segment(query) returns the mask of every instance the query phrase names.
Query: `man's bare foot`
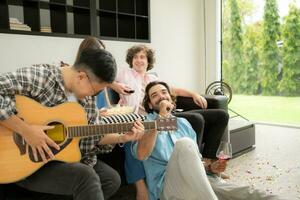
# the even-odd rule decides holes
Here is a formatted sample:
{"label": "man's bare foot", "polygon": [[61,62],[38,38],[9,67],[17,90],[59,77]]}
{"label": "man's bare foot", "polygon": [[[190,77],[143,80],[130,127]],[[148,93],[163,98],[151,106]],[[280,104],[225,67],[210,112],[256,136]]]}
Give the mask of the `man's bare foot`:
{"label": "man's bare foot", "polygon": [[230,179],[230,176],[226,174],[222,173],[221,174],[221,178],[224,179]]}

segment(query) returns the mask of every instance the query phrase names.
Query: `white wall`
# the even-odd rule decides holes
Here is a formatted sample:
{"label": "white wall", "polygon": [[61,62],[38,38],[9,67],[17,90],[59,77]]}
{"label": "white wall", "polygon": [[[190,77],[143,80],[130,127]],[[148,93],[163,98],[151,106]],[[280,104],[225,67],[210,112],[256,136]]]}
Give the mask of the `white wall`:
{"label": "white wall", "polygon": [[[205,17],[207,23],[204,23],[204,0],[179,0],[175,1],[171,0],[151,0],[151,43],[146,45],[148,45],[156,50],[157,61],[154,70],[160,75],[161,79],[166,81],[175,86],[188,88],[203,93],[206,85],[210,81],[214,79],[215,70],[210,68],[213,65],[207,61],[215,59],[215,48],[211,48],[205,54],[205,49],[215,43],[215,34],[209,33],[214,31],[215,16],[211,22],[210,19],[215,14],[215,10],[205,11],[210,15]],[[18,68],[30,65],[36,63],[53,63],[62,60],[68,63],[72,63],[75,57],[76,51],[82,39],[73,38],[51,37],[9,34],[0,34],[0,72],[12,71]],[[112,41],[104,41],[108,50],[112,52],[117,61],[118,67],[126,67],[125,58],[125,53],[128,48],[137,43],[132,42]],[[206,9],[215,9],[211,0],[205,0],[205,5]],[[205,32],[211,37],[205,37],[204,26],[211,29]],[[213,41],[205,41],[205,38]],[[209,68],[205,68],[205,63]],[[209,76],[208,81],[205,76]]]}
{"label": "white wall", "polygon": [[204,11],[205,17],[205,31],[204,35],[205,39],[205,47],[206,51],[205,54],[206,60],[205,64],[206,74],[206,86],[212,82],[220,79],[221,60],[220,55],[220,41],[221,37],[220,32],[221,31],[220,26],[220,18],[221,20],[220,13],[221,15],[220,1],[218,0],[205,0],[204,4],[205,8],[205,13]]}
{"label": "white wall", "polygon": [[50,63],[58,62],[62,60],[69,62],[73,61],[75,58],[76,51],[80,43],[81,39],[68,38],[56,37],[34,36],[29,35],[9,34],[0,34],[0,53],[1,57],[0,62],[0,72],[12,71],[18,68],[28,66],[32,64],[41,63]]}
{"label": "white wall", "polygon": [[[168,80],[169,83],[174,86],[184,87],[199,91],[203,88],[202,80],[204,80],[204,52],[203,21],[203,13],[202,0],[179,0],[175,1],[171,0],[164,0],[164,1],[152,1],[153,8],[151,18],[153,22],[152,25],[152,45],[157,49],[157,70],[163,80]],[[162,2],[165,6],[161,6]]]}

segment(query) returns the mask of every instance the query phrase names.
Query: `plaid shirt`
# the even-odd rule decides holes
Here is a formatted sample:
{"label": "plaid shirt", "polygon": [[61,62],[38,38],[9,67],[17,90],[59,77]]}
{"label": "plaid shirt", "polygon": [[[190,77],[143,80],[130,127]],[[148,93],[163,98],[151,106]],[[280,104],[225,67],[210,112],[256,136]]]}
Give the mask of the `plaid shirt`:
{"label": "plaid shirt", "polygon": [[[15,106],[15,95],[17,94],[29,97],[35,100],[45,106],[52,107],[65,102],[68,100],[64,85],[61,71],[58,66],[44,64],[42,65],[34,65],[30,67],[18,69],[16,72],[11,72],[0,75],[0,121],[4,120],[17,113]],[[80,143],[80,147],[82,155],[82,162],[92,166],[96,165],[97,159],[96,154],[101,153],[108,153],[113,149],[114,145],[98,145],[99,141],[104,135],[100,135],[81,139]],[[88,124],[95,124],[100,121],[96,104],[95,97],[86,97],[85,99],[79,102],[84,108],[87,114]]]}

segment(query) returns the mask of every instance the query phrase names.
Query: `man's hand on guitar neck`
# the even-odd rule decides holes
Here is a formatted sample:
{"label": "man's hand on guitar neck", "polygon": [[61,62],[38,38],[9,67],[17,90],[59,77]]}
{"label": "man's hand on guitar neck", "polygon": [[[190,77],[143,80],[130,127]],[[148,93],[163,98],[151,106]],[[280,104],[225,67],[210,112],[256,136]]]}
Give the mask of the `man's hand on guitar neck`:
{"label": "man's hand on guitar neck", "polygon": [[34,158],[37,162],[38,158],[38,153],[39,153],[43,161],[43,162],[47,162],[49,160],[54,158],[54,156],[50,148],[48,147],[53,147],[58,150],[60,149],[59,145],[58,145],[51,139],[45,134],[44,130],[48,130],[54,127],[48,126],[44,126],[30,125],[25,122],[18,117],[14,115],[9,118],[1,122],[1,124],[10,129],[21,135],[29,146],[32,148]]}
{"label": "man's hand on guitar neck", "polygon": [[124,143],[129,141],[133,141],[138,140],[142,138],[145,132],[144,126],[142,122],[140,120],[136,120],[134,123],[134,125],[131,131],[132,132],[128,132],[123,135],[122,136],[122,140],[124,140],[120,142]]}
{"label": "man's hand on guitar neck", "polygon": [[141,139],[143,137],[145,130],[143,123],[139,120],[135,121],[132,128],[130,132],[127,132],[123,134],[114,133],[116,134],[105,134],[99,142],[99,145],[103,145],[115,143],[125,143],[129,141],[133,141]]}

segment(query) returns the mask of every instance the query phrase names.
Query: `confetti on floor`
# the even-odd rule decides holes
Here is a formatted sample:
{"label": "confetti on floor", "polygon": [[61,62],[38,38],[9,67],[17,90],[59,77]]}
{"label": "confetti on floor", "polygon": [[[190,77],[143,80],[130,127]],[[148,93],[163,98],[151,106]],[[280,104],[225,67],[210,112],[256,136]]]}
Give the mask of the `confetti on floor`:
{"label": "confetti on floor", "polygon": [[295,151],[300,153],[300,129],[293,130],[288,128],[276,127],[261,125],[256,125],[256,147],[254,150],[233,159],[229,163],[226,172],[230,177],[230,181],[236,184],[247,184],[254,188],[259,188],[270,194],[279,194],[280,196],[291,200],[296,199],[300,199],[300,160]]}

